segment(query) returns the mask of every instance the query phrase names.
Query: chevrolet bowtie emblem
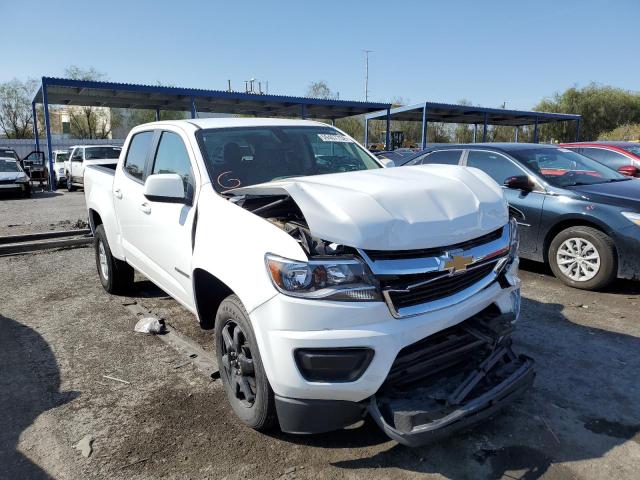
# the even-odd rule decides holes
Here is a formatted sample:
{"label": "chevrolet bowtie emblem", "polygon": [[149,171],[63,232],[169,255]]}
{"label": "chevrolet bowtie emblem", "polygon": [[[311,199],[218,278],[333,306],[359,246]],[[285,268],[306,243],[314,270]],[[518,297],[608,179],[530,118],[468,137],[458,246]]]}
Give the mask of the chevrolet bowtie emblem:
{"label": "chevrolet bowtie emblem", "polygon": [[455,255],[451,256],[453,257],[445,259],[444,268],[445,270],[449,270],[453,273],[461,272],[466,271],[468,265],[473,263],[473,256]]}

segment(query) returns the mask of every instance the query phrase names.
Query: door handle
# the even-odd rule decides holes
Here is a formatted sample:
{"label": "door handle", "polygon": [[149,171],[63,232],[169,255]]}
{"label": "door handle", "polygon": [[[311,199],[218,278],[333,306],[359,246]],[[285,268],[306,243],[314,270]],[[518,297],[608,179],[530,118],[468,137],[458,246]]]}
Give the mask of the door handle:
{"label": "door handle", "polygon": [[139,207],[142,212],[146,214],[150,214],[151,212],[151,207],[147,202],[143,202]]}
{"label": "door handle", "polygon": [[122,199],[123,195],[121,190],[119,189],[115,189],[114,192],[114,196],[118,199]]}

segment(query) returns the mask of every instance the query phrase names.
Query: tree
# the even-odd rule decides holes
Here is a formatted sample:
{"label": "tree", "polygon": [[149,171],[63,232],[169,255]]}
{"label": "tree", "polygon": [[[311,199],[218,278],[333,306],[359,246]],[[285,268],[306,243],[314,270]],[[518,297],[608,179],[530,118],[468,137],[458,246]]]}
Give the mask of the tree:
{"label": "tree", "polygon": [[338,94],[334,94],[328,85],[325,81],[315,81],[310,84],[307,90],[306,96],[310,98],[327,99],[336,99]]}
{"label": "tree", "polygon": [[37,81],[30,79],[23,81],[14,78],[13,80],[0,84],[0,127],[7,138],[13,138],[20,139],[33,137],[33,118],[31,104],[32,97],[37,85]]}
{"label": "tree", "polygon": [[[609,131],[625,124],[640,123],[640,93],[631,92],[618,88],[592,83],[583,88],[572,87],[561,93],[556,93],[550,98],[545,98],[535,107],[535,111],[542,111],[578,114],[582,115],[581,137],[587,140],[597,139],[601,132]],[[540,139],[546,141],[556,140],[561,141],[572,141],[575,137],[575,122],[560,122],[551,124],[540,126]]]}
{"label": "tree", "polygon": [[[110,114],[113,111],[105,107],[80,106],[82,107],[69,107],[70,132],[73,137],[81,139],[93,139],[97,138],[102,139],[110,137],[112,129],[119,120],[119,116]],[[65,68],[65,77],[76,80],[90,80],[97,81],[106,79],[106,75],[96,70],[92,67],[85,69],[73,65]]]}
{"label": "tree", "polygon": [[634,141],[640,141],[640,124],[627,124],[616,128],[610,131],[599,134],[598,140],[611,140]]}

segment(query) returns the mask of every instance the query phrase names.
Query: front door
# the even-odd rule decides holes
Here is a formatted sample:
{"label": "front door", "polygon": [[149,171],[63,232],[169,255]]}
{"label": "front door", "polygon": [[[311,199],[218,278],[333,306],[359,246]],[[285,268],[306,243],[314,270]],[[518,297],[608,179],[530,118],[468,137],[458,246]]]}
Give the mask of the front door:
{"label": "front door", "polygon": [[74,148],[74,150],[69,162],[69,174],[71,178],[72,183],[81,183],[84,169],[83,160],[84,148],[80,147]]}
{"label": "front door", "polygon": [[503,186],[507,177],[527,175],[528,173],[507,157],[499,153],[486,150],[469,150],[466,161],[467,166],[478,168],[486,173],[502,187],[512,214],[516,219],[519,225],[520,251],[532,253],[537,251],[538,247],[537,240],[545,195],[544,191],[540,188],[530,192],[507,188]]}

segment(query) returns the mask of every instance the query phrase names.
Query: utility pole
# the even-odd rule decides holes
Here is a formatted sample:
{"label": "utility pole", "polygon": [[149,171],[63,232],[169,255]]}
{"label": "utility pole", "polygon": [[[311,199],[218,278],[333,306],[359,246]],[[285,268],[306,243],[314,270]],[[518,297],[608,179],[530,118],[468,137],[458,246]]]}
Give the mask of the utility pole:
{"label": "utility pole", "polygon": [[368,87],[369,67],[369,53],[371,53],[374,51],[366,49],[362,51],[365,53],[365,101],[368,101],[368,97],[369,91]]}

